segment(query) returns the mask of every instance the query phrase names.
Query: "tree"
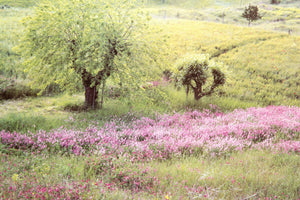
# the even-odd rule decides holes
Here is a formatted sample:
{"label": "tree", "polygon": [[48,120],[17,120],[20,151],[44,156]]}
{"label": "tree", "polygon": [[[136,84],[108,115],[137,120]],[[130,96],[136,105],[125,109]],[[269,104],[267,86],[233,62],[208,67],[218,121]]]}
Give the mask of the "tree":
{"label": "tree", "polygon": [[280,4],[281,0],[271,0],[271,4]]}
{"label": "tree", "polygon": [[256,6],[249,5],[249,6],[245,8],[244,13],[243,12],[242,17],[247,19],[248,21],[248,26],[250,26],[251,21],[255,21],[259,19],[261,19],[262,16],[258,13],[258,7]]}
{"label": "tree", "polygon": [[98,92],[100,85],[104,86],[107,79],[115,74],[119,80],[123,77],[130,80],[131,73],[135,71],[134,67],[139,66],[143,59],[152,59],[147,46],[147,42],[143,39],[150,17],[140,9],[137,8],[137,2],[130,0],[49,0],[42,3],[37,6],[33,15],[24,19],[25,33],[21,40],[21,44],[18,48],[24,59],[25,70],[33,81],[33,83],[43,89],[52,83],[58,84],[65,90],[71,90],[78,86],[80,79],[85,91],[85,108],[95,108],[97,104]]}
{"label": "tree", "polygon": [[204,96],[211,95],[218,86],[225,84],[225,74],[220,69],[224,67],[222,63],[217,63],[209,59],[209,55],[205,54],[198,54],[194,55],[189,55],[184,57],[176,62],[175,66],[177,70],[174,74],[175,74],[175,83],[177,87],[182,87],[183,85],[186,89],[186,95],[188,95],[190,87],[193,91],[195,100],[198,100]]}

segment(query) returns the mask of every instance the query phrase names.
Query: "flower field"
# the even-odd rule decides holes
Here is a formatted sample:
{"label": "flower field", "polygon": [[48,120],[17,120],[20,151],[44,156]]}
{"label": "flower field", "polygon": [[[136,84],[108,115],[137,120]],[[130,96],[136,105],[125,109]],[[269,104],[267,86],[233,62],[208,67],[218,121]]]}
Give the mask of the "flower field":
{"label": "flower field", "polygon": [[[4,130],[0,132],[1,140],[0,195],[2,199],[13,199],[17,198],[32,199],[94,199],[95,196],[106,199],[106,191],[130,191],[134,194],[147,194],[141,199],[148,199],[147,195],[168,199],[171,194],[164,192],[162,184],[163,180],[157,177],[151,163],[156,162],[166,162],[186,157],[207,157],[213,159],[226,159],[228,155],[236,153],[268,151],[277,154],[287,155],[291,154],[298,157],[300,152],[300,107],[272,106],[261,108],[238,109],[228,113],[221,113],[214,105],[210,110],[185,112],[184,114],[175,113],[171,115],[157,115],[155,119],[147,118],[132,118],[128,123],[116,117],[101,127],[92,122],[85,131],[79,130],[57,129],[47,132],[41,130],[34,133],[30,132],[23,134],[15,132],[11,133]],[[208,187],[184,184],[180,186],[182,194],[197,194],[204,198],[211,198],[211,192]],[[50,156],[53,155],[61,156],[65,160],[63,164]],[[58,167],[64,166],[65,170],[60,171],[52,170]],[[230,180],[232,184],[237,181],[234,178]],[[53,180],[52,176],[61,177]],[[299,191],[293,197],[300,195]],[[70,121],[75,120],[70,117]],[[296,166],[300,164],[298,160]],[[22,158],[26,156],[27,160]]]}
{"label": "flower field", "polygon": [[72,153],[76,155],[83,155],[90,154],[126,156],[133,160],[136,159],[140,160],[167,159],[173,156],[179,156],[186,153],[190,154],[202,152],[221,154],[230,151],[242,151],[250,148],[261,149],[270,149],[276,151],[293,152],[300,153],[300,147],[299,135],[300,129],[300,109],[297,107],[269,106],[264,108],[250,108],[246,110],[239,110],[226,114],[218,112],[211,112],[207,110],[202,112],[197,111],[187,112],[183,114],[179,114],[158,116],[157,119],[144,118],[132,120],[130,123],[125,123],[117,119],[112,120],[102,127],[90,126],[86,131],[79,131],[60,129],[51,132],[39,131],[36,133],[30,133],[24,134],[1,131],[1,143],[6,145],[10,148],[39,153],[43,151]]}

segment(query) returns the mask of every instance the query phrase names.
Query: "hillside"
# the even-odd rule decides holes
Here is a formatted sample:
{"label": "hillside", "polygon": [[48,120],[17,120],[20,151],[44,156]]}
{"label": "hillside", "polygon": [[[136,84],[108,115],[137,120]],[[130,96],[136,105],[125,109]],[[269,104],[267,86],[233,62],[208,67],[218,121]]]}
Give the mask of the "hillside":
{"label": "hillside", "polygon": [[[279,4],[272,4],[268,1],[239,1],[235,0],[219,1],[183,1],[179,0],[159,1],[147,1],[146,8],[153,16],[153,24],[161,29],[161,35],[155,34],[151,37],[159,37],[166,36],[170,51],[167,66],[172,66],[176,58],[189,52],[208,53],[215,59],[223,62],[229,66],[230,76],[228,76],[227,86],[219,93],[224,97],[249,102],[255,101],[259,105],[282,104],[299,106],[300,82],[299,76],[300,70],[299,46],[300,42],[299,36],[300,12],[298,1],[284,1]],[[14,84],[6,79],[18,79],[22,84],[26,84],[26,80],[20,80],[20,77],[24,77],[24,73],[19,68],[19,57],[12,48],[18,44],[18,36],[22,31],[21,19],[32,12],[32,7],[36,1],[23,1],[0,1],[0,5],[9,5],[3,9],[0,9],[0,70],[2,90]],[[253,23],[249,28],[245,20],[241,16],[243,9],[249,3],[257,3],[264,18]]]}

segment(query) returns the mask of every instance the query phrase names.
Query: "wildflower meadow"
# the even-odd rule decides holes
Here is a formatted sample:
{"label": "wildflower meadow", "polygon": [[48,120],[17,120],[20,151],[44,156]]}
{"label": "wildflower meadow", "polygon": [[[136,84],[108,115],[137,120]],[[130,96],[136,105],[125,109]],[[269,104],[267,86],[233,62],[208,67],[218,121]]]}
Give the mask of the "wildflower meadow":
{"label": "wildflower meadow", "polygon": [[[271,106],[259,108],[238,109],[228,113],[221,112],[213,105],[211,110],[196,111],[160,115],[158,114],[154,119],[145,117],[137,118],[132,117],[130,121],[125,122],[119,118],[113,118],[102,127],[92,122],[86,130],[73,130],[62,127],[48,132],[42,130],[24,133],[1,131],[1,157],[2,163],[0,193],[2,199],[8,198],[41,199],[93,199],[97,196],[106,199],[109,191],[119,192],[124,191],[130,191],[130,198],[140,197],[147,198],[171,199],[172,194],[165,186],[168,180],[167,186],[180,190],[181,197],[177,195],[176,199],[192,198],[196,196],[211,199],[213,194],[218,195],[213,188],[208,187],[206,183],[202,185],[196,182],[192,184],[183,182],[175,184],[176,178],[168,178],[159,176],[154,163],[174,162],[183,158],[213,159],[232,159],[231,155],[252,152],[271,152],[275,155],[292,155],[296,157],[294,168],[299,166],[300,143],[299,139],[300,125],[300,107],[276,106]],[[298,185],[294,190],[287,198],[295,198],[300,195]],[[239,181],[233,175],[230,179],[231,185]],[[268,192],[264,195],[260,194],[256,196],[263,196],[267,199],[273,199]],[[192,172],[198,174],[202,170],[190,168]],[[62,156],[67,158],[64,162],[56,160]],[[238,178],[242,181],[247,178],[247,174]],[[53,180],[52,174],[56,174],[56,178],[61,180]],[[10,157],[9,155],[18,155],[18,159]],[[295,174],[299,173],[299,169],[295,168]],[[294,184],[299,184],[299,179],[297,179]],[[26,155],[27,159],[19,160]],[[180,169],[182,163],[176,166]],[[69,121],[75,120],[70,116]]]}
{"label": "wildflower meadow", "polygon": [[[300,200],[300,35],[300,0],[77,0],[0,0],[0,200],[195,200]],[[252,5],[255,9],[256,20],[244,18]]]}

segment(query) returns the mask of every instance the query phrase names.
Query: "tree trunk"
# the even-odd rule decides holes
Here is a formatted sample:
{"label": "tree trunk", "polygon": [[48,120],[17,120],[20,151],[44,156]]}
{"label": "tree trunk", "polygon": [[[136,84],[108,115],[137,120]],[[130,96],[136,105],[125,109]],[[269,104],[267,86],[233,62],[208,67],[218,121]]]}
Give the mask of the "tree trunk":
{"label": "tree trunk", "polygon": [[104,95],[105,85],[105,81],[103,81],[102,85],[101,98],[100,105],[100,109],[104,108],[103,107],[103,101]]}
{"label": "tree trunk", "polygon": [[194,99],[198,101],[199,99],[203,97],[201,92],[199,90],[195,89],[194,90]]}
{"label": "tree trunk", "polygon": [[85,104],[84,104],[86,108],[90,108],[95,109],[97,106],[97,101],[96,101],[98,97],[98,93],[97,88],[96,86],[91,87],[87,86],[85,86]]}

